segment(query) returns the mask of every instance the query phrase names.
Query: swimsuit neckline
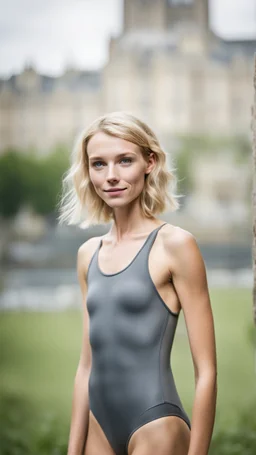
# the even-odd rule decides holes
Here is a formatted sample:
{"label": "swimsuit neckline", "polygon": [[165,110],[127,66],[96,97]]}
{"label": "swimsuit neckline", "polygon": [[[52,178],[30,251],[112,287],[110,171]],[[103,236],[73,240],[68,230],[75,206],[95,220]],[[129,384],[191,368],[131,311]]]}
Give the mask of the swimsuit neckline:
{"label": "swimsuit neckline", "polygon": [[100,241],[98,249],[97,254],[96,260],[97,268],[101,275],[108,277],[115,276],[120,274],[126,270],[131,266],[142,251],[146,245],[150,238],[152,234],[166,224],[168,223],[165,223],[167,222],[163,223],[159,226],[150,232],[149,234],[140,248],[128,265],[124,267],[124,268],[117,272],[108,274],[102,271],[99,265],[99,252],[102,245],[102,238]]}

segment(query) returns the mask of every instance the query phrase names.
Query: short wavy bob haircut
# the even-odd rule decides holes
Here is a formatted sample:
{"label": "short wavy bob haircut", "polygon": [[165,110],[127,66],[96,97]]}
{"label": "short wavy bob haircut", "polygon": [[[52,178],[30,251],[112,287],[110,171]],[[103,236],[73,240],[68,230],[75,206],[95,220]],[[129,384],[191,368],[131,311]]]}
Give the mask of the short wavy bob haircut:
{"label": "short wavy bob haircut", "polygon": [[140,197],[140,204],[142,212],[148,219],[168,209],[173,211],[179,208],[179,204],[177,200],[178,196],[173,193],[176,186],[176,179],[173,170],[167,170],[167,155],[162,149],[155,134],[145,123],[129,113],[125,112],[114,112],[102,116],[94,121],[88,128],[83,130],[75,142],[71,156],[72,162],[70,169],[64,175],[62,186],[62,193],[58,206],[60,214],[58,218],[59,224],[78,224],[80,228],[85,228],[91,225],[107,223],[113,220],[113,210],[99,197],[90,181],[87,148],[89,140],[98,132],[103,132],[108,135],[126,140],[137,145],[146,161],[151,151],[155,154],[156,162],[154,169],[149,174],[145,175],[145,184]]}

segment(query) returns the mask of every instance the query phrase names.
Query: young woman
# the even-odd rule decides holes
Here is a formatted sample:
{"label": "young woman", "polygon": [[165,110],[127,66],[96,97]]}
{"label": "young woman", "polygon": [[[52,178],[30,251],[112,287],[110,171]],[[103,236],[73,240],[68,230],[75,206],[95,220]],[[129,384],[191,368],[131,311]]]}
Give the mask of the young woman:
{"label": "young woman", "polygon": [[[191,233],[155,217],[169,206],[172,210],[179,207],[170,185],[175,181],[173,172],[167,169],[166,156],[153,132],[147,125],[130,114],[119,112],[106,115],[96,120],[87,130],[83,131],[74,148],[72,166],[64,180],[64,194],[61,207],[60,222],[77,223],[87,226],[97,223],[111,222],[110,231],[105,235],[89,239],[79,248],[77,266],[83,301],[83,335],[80,359],[75,378],[68,455],[207,455],[214,423],[216,396],[216,361],[214,328],[204,263],[195,239]],[[195,394],[191,423],[184,409],[176,389],[170,365],[170,354],[180,309],[184,313],[195,372]]]}

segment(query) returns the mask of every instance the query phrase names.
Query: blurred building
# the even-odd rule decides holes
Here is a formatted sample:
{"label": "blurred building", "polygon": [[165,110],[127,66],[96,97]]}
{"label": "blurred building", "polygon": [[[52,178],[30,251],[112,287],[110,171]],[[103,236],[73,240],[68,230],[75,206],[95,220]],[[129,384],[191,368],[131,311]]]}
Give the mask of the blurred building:
{"label": "blurred building", "polygon": [[209,26],[208,0],[124,0],[123,33],[118,37],[110,40],[108,62],[101,71],[80,71],[70,68],[60,77],[56,78],[38,74],[31,65],[27,65],[21,74],[11,76],[8,80],[0,80],[0,150],[10,146],[25,148],[32,145],[43,152],[58,142],[71,143],[76,133],[96,117],[105,112],[124,109],[131,111],[150,123],[162,137],[167,139],[177,133],[208,133],[219,134],[248,133],[250,127],[251,107],[253,96],[252,70],[254,50],[256,46],[256,41],[227,42],[213,34]]}

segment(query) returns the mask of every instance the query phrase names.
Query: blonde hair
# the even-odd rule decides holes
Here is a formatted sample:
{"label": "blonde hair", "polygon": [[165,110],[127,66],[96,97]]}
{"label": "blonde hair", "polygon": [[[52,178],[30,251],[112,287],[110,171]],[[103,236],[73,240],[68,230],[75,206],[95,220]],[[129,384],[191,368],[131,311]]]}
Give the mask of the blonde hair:
{"label": "blonde hair", "polygon": [[153,131],[143,122],[134,116],[126,112],[114,112],[102,116],[94,121],[88,128],[83,130],[75,142],[72,154],[72,164],[69,170],[65,173],[62,184],[62,193],[59,205],[60,216],[58,218],[59,224],[67,223],[68,225],[77,224],[82,228],[88,227],[94,224],[107,223],[113,219],[113,210],[99,197],[94,188],[89,176],[89,171],[87,149],[88,141],[98,132],[103,132],[106,134],[126,140],[139,146],[145,161],[151,151],[155,154],[156,163],[153,170],[146,176],[144,186],[140,198],[140,203],[141,209],[144,215],[149,218],[166,210],[168,204],[171,211],[178,209],[179,205],[177,198],[173,191],[176,184],[176,178],[171,168],[170,172],[167,168],[167,155],[162,149]]}

